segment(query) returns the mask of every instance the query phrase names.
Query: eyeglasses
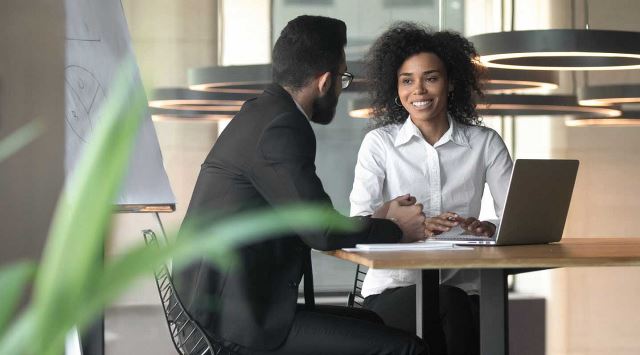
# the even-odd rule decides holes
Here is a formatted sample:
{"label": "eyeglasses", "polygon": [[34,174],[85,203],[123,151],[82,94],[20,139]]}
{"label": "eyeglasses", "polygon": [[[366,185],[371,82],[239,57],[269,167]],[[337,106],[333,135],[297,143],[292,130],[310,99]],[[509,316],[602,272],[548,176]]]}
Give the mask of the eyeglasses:
{"label": "eyeglasses", "polygon": [[345,73],[337,73],[341,78],[341,85],[342,89],[346,89],[350,85],[354,78],[353,74],[352,74],[348,72],[343,72]]}

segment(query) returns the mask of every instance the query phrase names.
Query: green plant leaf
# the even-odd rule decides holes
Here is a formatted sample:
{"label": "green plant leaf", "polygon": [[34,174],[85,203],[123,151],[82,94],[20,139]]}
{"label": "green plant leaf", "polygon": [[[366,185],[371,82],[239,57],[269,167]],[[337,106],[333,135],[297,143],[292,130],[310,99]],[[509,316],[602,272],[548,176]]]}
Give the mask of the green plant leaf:
{"label": "green plant leaf", "polygon": [[[183,258],[187,262],[198,256],[207,256],[200,251],[205,249],[209,255],[225,254],[229,251],[246,244],[267,238],[284,231],[291,230],[302,232],[323,227],[328,227],[342,232],[353,231],[358,228],[358,224],[336,212],[329,206],[322,206],[310,204],[294,204],[288,206],[262,211],[257,211],[231,216],[218,223],[202,228],[203,223],[197,222],[184,226],[181,232],[180,239],[191,239],[190,243],[185,243],[185,250],[177,251],[172,259],[174,267],[179,267],[183,262]],[[219,261],[211,260],[216,263]]]}
{"label": "green plant leaf", "polygon": [[[293,205],[288,207],[247,213],[228,218],[207,228],[201,228],[197,231],[186,230],[181,233],[181,237],[174,242],[160,247],[139,246],[114,259],[107,264],[101,276],[96,275],[94,292],[87,295],[87,300],[78,311],[78,319],[73,323],[68,324],[69,328],[75,323],[81,327],[89,323],[101,310],[129,287],[135,279],[145,275],[150,276],[163,263],[171,259],[175,270],[179,269],[195,259],[206,258],[216,265],[223,267],[229,266],[235,259],[235,250],[240,246],[259,241],[292,229],[304,230],[328,226],[340,231],[353,230],[357,225],[325,206],[301,205]],[[57,337],[63,337],[65,333],[61,331]]]}
{"label": "green plant leaf", "polygon": [[234,263],[236,248],[286,230],[304,231],[313,228],[330,225],[335,229],[345,231],[355,227],[349,220],[324,207],[307,207],[295,206],[263,212],[254,212],[227,218],[215,225],[197,228],[186,227],[177,241],[158,249],[139,247],[103,265],[104,238],[111,218],[113,201],[124,175],[137,131],[147,103],[143,92],[135,90],[130,84],[130,77],[134,75],[135,63],[130,60],[115,79],[102,109],[101,118],[74,174],[66,185],[56,210],[36,279],[32,304],[6,331],[0,342],[0,354],[50,354],[57,355],[62,352],[65,335],[76,324],[82,329],[109,303],[122,293],[138,276],[149,274],[161,263],[173,257],[174,269],[184,266],[194,259],[205,257],[221,267]]}
{"label": "green plant leaf", "polygon": [[29,308],[23,312],[0,339],[0,355],[16,355],[14,354],[27,355],[36,354],[31,347],[36,336],[38,336],[37,332],[37,320],[32,308]]}
{"label": "green plant leaf", "polygon": [[0,162],[12,155],[34,140],[44,131],[44,126],[42,122],[38,121],[32,121],[14,132],[4,139],[0,140]]}
{"label": "green plant leaf", "polygon": [[32,280],[36,269],[35,263],[23,261],[4,268],[0,272],[0,303],[0,338],[4,333],[8,320],[13,316],[21,296],[28,282]]}
{"label": "green plant leaf", "polygon": [[[45,335],[55,334],[60,324],[67,324],[66,320],[75,316],[77,307],[84,302],[96,274],[100,272],[103,257],[104,239],[111,218],[113,199],[119,189],[142,117],[147,103],[143,92],[135,89],[129,81],[135,72],[135,62],[129,59],[114,80],[110,92],[101,108],[101,118],[88,145],[73,175],[66,185],[55,212],[34,290],[34,304],[37,322],[41,328],[38,333]],[[39,339],[37,349],[58,345]]]}
{"label": "green plant leaf", "polygon": [[[62,344],[69,329],[75,325],[84,329],[101,311],[104,307],[115,299],[131,285],[139,276],[152,275],[159,265],[171,259],[175,270],[198,258],[205,258],[222,267],[227,266],[235,260],[235,249],[243,245],[268,238],[272,235],[293,229],[304,230],[328,226],[340,231],[353,230],[357,225],[324,206],[300,205],[293,205],[289,207],[271,210],[252,212],[228,218],[211,226],[192,231],[183,231],[181,237],[174,242],[161,247],[149,247],[142,245],[132,249],[122,255],[115,258],[105,265],[104,272],[94,274],[95,286],[66,318],[57,320],[57,327],[47,334],[49,344]],[[48,348],[52,354],[57,354],[52,348]]]}

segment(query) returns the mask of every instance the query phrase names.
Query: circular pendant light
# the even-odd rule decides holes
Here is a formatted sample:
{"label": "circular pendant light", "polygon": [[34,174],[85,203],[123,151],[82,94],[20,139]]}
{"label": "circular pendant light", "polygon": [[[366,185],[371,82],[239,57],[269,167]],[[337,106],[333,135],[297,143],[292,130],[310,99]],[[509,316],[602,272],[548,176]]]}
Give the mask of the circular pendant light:
{"label": "circular pendant light", "polygon": [[559,29],[534,30],[488,33],[468,37],[481,55],[480,61],[488,67],[528,70],[605,70],[640,69],[640,32],[603,30]]}
{"label": "circular pendant light", "polygon": [[174,120],[178,119],[190,121],[213,121],[229,119],[233,117],[241,108],[242,104],[247,100],[256,96],[250,94],[228,93],[202,92],[194,91],[183,88],[160,88],[155,90],[150,94],[149,101],[149,106],[151,110],[153,121],[159,121]]}
{"label": "circular pendant light", "polygon": [[199,122],[206,121],[220,121],[232,119],[237,112],[217,111],[178,110],[163,109],[151,108],[151,117],[154,122],[173,121]]}
{"label": "circular pendant light", "polygon": [[621,116],[613,118],[608,117],[592,118],[573,118],[565,120],[565,125],[571,127],[623,127],[636,126],[640,127],[640,111],[623,111]]}
{"label": "circular pendant light", "polygon": [[[188,83],[191,90],[221,93],[232,93],[258,95],[272,82],[272,64],[259,64],[255,65],[221,66],[214,66],[199,68],[188,69]],[[355,78],[349,87],[344,91],[354,92],[365,91],[367,88],[363,78],[363,63],[356,61],[347,61],[347,71],[353,74]]]}
{"label": "circular pendant light", "polygon": [[366,97],[361,97],[359,98],[355,98],[348,101],[348,112],[350,117],[355,118],[363,118],[368,119],[373,117],[373,110],[371,107],[371,100]]}
{"label": "circular pendant light", "polygon": [[[575,96],[553,95],[495,95],[487,94],[477,105],[478,113],[482,116],[525,116],[568,115],[586,117],[615,117],[620,115],[621,111],[615,107],[585,106],[578,106]],[[349,102],[349,116],[356,118],[370,118],[374,115],[368,98],[358,98]]]}
{"label": "circular pendant light", "polygon": [[188,78],[189,88],[193,90],[223,93],[230,93],[251,94],[255,95],[260,94],[271,81],[271,64],[258,64],[256,65],[220,66],[214,66],[190,69],[188,71]]}
{"label": "circular pendant light", "polygon": [[485,92],[488,94],[498,94],[519,93],[543,90],[551,90],[559,88],[559,76],[557,72],[553,71],[526,71],[497,68],[488,67],[486,77],[483,81]]}
{"label": "circular pendant light", "polygon": [[[190,69],[188,73],[189,89],[197,91],[203,91],[219,93],[227,93],[251,95],[259,95],[271,82],[271,64],[262,64],[258,65],[224,66],[218,66]],[[528,72],[491,68],[487,68],[488,72],[483,81],[487,93],[510,93],[544,89],[554,89],[558,87],[559,81],[558,74],[554,72]],[[347,61],[347,71],[354,75],[354,79],[350,86],[344,91],[348,92],[364,92],[368,90],[368,85],[364,78],[364,63],[360,61]]]}
{"label": "circular pendant light", "polygon": [[588,106],[599,105],[626,104],[631,103],[640,103],[640,85],[603,85],[601,86],[590,86],[579,88],[578,93],[578,100],[581,105],[590,105]]}
{"label": "circular pendant light", "polygon": [[527,116],[538,115],[579,115],[583,117],[615,117],[620,115],[621,111],[615,107],[589,106],[579,106],[575,96],[565,95],[515,95],[487,95],[478,102],[477,109],[481,115]]}
{"label": "circular pendant light", "polygon": [[183,88],[159,88],[153,90],[149,98],[149,106],[154,108],[193,111],[238,111],[245,101],[256,96],[251,94],[223,93],[215,93],[195,91]]}

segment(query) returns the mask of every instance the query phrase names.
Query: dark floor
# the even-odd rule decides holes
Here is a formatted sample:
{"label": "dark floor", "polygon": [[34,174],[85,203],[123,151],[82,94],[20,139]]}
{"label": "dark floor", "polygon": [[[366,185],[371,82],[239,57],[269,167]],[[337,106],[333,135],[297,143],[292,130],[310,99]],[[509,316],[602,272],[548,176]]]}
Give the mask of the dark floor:
{"label": "dark floor", "polygon": [[[163,313],[161,305],[146,305],[142,306],[123,306],[109,309],[105,316],[105,355],[177,355],[178,353],[173,347]],[[510,353],[521,355],[540,355],[545,353],[545,300],[538,297],[526,297],[514,295],[510,295],[509,306],[509,321]],[[345,305],[345,296],[335,295],[318,297],[318,303]]]}
{"label": "dark floor", "polygon": [[164,317],[161,305],[145,305],[143,306],[124,306],[110,309],[106,312],[105,319],[105,355],[176,355],[179,353],[174,349]]}
{"label": "dark floor", "polygon": [[[140,355],[178,355],[172,344],[161,305],[141,305],[139,306],[122,306],[111,308],[105,313],[105,355],[129,355],[133,354]],[[326,293],[316,297],[316,303],[321,304],[345,305],[347,293],[348,292]],[[304,298],[300,297],[299,301],[304,303]]]}

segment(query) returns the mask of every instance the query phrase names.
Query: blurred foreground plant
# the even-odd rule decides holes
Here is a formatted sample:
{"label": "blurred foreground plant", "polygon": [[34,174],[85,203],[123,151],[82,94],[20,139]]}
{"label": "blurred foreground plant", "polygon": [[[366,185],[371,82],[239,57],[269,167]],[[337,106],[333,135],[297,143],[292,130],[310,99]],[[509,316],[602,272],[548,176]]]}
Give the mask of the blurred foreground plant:
{"label": "blurred foreground plant", "polygon": [[[159,248],[147,248],[142,244],[122,255],[103,262],[103,247],[113,209],[112,204],[126,171],[128,161],[147,103],[144,93],[131,86],[129,78],[134,74],[135,64],[129,59],[115,80],[106,101],[103,105],[99,123],[74,173],[66,184],[55,211],[40,265],[27,261],[1,267],[0,272],[0,355],[59,355],[63,353],[65,336],[72,327],[85,328],[105,307],[130,286],[136,278],[150,273],[162,263],[172,259],[174,271],[198,258],[205,257],[216,265],[224,266],[236,260],[234,250],[240,246],[263,239],[292,228],[299,230],[329,225],[344,232],[356,227],[327,207],[296,206],[235,216],[207,227],[184,232],[179,239],[168,238],[175,241]],[[37,124],[21,130],[0,144],[0,160],[25,145],[37,135]],[[22,312],[11,320],[27,285],[34,282],[31,302]]]}

